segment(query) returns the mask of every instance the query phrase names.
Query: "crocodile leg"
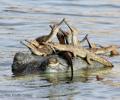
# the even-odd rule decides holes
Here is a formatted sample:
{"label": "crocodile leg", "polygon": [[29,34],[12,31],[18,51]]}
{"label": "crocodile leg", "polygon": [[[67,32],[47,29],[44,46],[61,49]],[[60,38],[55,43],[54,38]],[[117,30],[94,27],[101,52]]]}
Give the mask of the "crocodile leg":
{"label": "crocodile leg", "polygon": [[86,55],[86,60],[89,65],[93,64],[92,63],[89,55]]}

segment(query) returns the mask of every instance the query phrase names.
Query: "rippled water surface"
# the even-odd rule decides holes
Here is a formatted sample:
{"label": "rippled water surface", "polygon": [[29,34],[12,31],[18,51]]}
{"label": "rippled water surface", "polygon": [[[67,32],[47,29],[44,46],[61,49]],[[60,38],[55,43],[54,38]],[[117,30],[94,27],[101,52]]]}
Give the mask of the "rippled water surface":
{"label": "rippled water surface", "polygon": [[[89,37],[92,42],[95,42],[103,45],[114,44],[120,45],[120,0],[0,0],[0,100],[35,100],[42,99],[49,100],[47,99],[54,100],[120,100],[120,56],[110,58],[110,61],[114,64],[114,68],[112,70],[100,71],[91,75],[90,76],[87,72],[84,78],[77,75],[75,76],[73,82],[67,83],[64,79],[47,75],[46,76],[40,75],[31,75],[23,77],[12,77],[11,66],[14,54],[19,51],[27,51],[27,49],[22,45],[18,42],[27,39],[33,39],[41,35],[46,34],[50,31],[49,24],[60,21],[63,17],[67,18],[68,22],[76,26],[80,31],[79,37],[82,38],[85,34],[89,34]],[[95,77],[98,74],[105,79],[101,81],[97,81]]]}

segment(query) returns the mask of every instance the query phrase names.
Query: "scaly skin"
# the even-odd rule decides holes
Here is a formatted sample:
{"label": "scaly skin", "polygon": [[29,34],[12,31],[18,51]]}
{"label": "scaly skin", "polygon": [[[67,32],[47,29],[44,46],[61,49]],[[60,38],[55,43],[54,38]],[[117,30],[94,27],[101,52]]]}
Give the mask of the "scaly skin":
{"label": "scaly skin", "polygon": [[27,42],[29,43],[25,44],[24,42],[20,42],[27,47],[27,49],[28,47],[31,52],[32,53],[36,55],[42,56],[46,56],[53,53],[53,50],[48,46],[47,46],[43,45],[45,46],[41,45],[37,46],[28,41]]}
{"label": "scaly skin", "polygon": [[56,35],[59,31],[60,26],[63,22],[64,20],[64,18],[61,22],[53,26],[53,27],[49,35],[42,36],[37,38],[36,39],[31,41],[25,40],[25,41],[29,43],[26,44],[22,42],[21,43],[30,49],[30,50],[33,54],[46,56],[53,53],[51,52],[52,50],[50,47],[46,46],[43,45],[42,42],[51,42],[52,40]]}
{"label": "scaly skin", "polygon": [[59,31],[60,25],[64,22],[64,18],[63,20],[59,22],[59,23],[49,27],[51,27],[51,32],[47,35],[41,36],[35,39],[36,40],[32,40],[30,41],[32,45],[33,44],[36,46],[42,45],[42,42],[51,42],[54,37],[56,36]]}
{"label": "scaly skin", "polygon": [[86,58],[87,62],[90,64],[91,64],[91,60],[97,61],[98,62],[106,66],[108,66],[112,67],[113,66],[112,63],[103,58],[98,56],[92,52],[91,52],[84,48],[76,46],[70,45],[66,45],[54,43],[55,44],[51,43],[43,43],[50,46],[58,50],[63,51],[68,51],[73,53],[75,55],[73,56],[78,56],[82,58]]}
{"label": "scaly skin", "polygon": [[64,20],[65,24],[67,25],[71,32],[69,32],[68,31],[67,34],[66,34],[65,33],[67,33],[65,32],[61,30],[62,33],[65,34],[66,35],[67,38],[68,44],[76,45],[77,46],[81,46],[81,44],[79,43],[85,42],[83,41],[87,40],[89,46],[91,46],[91,45],[87,37],[88,37],[88,34],[80,41],[77,39],[77,36],[79,31],[75,28],[70,26],[66,20]]}
{"label": "scaly skin", "polygon": [[96,48],[98,47],[94,48],[90,48],[89,51],[94,52],[96,54],[104,54],[109,52],[113,54],[110,55],[119,55],[119,51],[118,53],[117,48],[120,48],[118,47],[112,46],[108,46],[109,47]]}
{"label": "scaly skin", "polygon": [[[119,55],[119,51],[118,53],[117,49],[120,48],[120,46],[117,46],[113,45],[106,47],[102,47],[104,46],[99,45],[100,47],[99,49],[95,43],[90,43],[89,38],[88,40],[88,35],[86,35],[85,38],[87,40],[89,47],[89,49],[88,50],[95,53],[96,54],[101,54],[110,53],[111,56],[115,55]],[[84,39],[83,38],[83,40],[84,40]]]}
{"label": "scaly skin", "polygon": [[[57,55],[50,55],[45,57],[41,56],[38,56],[27,53],[26,53],[19,52],[15,54],[12,65],[11,68],[12,66],[12,71],[15,76],[20,75],[34,74],[41,72],[44,73],[42,72],[46,73],[63,72],[67,73],[65,72],[69,72],[71,71],[69,66],[67,62],[66,63],[66,59],[63,59],[65,58]],[[102,68],[110,68],[112,67],[103,66],[103,64],[98,63],[94,61],[93,61],[92,65],[89,65],[89,70],[88,69],[88,64],[84,60],[79,57],[75,57],[77,58],[73,58],[72,61],[73,65],[73,69],[74,71],[78,71],[79,70],[80,72],[93,70],[93,71],[96,70],[100,70]],[[71,77],[72,79],[72,76]]]}

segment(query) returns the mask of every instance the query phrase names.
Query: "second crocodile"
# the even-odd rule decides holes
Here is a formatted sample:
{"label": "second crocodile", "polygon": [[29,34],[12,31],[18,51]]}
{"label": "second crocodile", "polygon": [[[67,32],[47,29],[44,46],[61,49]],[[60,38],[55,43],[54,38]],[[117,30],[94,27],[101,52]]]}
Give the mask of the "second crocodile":
{"label": "second crocodile", "polygon": [[82,58],[86,59],[87,63],[90,64],[91,64],[91,60],[96,61],[106,66],[113,66],[112,63],[101,57],[97,55],[92,52],[91,52],[84,48],[76,46],[71,45],[67,45],[55,43],[44,43],[45,45],[52,46],[50,47],[57,49],[55,50],[64,51],[68,51],[73,53],[75,55],[73,56],[78,56]]}

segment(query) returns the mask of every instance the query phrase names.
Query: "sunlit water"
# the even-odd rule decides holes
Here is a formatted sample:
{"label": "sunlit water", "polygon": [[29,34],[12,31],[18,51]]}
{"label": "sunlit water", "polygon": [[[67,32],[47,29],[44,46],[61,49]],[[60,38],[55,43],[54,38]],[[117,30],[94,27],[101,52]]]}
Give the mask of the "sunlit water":
{"label": "sunlit water", "polygon": [[[80,30],[79,38],[85,37],[85,34],[89,34],[90,41],[98,43],[103,45],[114,44],[120,45],[120,0],[0,0],[0,100],[36,100],[40,99],[51,100],[106,100],[120,100],[120,56],[113,57],[109,59],[114,65],[114,68],[111,70],[98,71],[97,73],[91,74],[87,73],[82,77],[77,74],[74,78],[73,82],[69,83],[68,84],[67,79],[63,79],[63,77],[58,75],[60,77],[55,77],[47,75],[32,75],[20,77],[12,77],[11,66],[14,54],[19,51],[27,51],[27,49],[22,45],[18,42],[27,39],[33,39],[41,35],[49,33],[50,29],[48,25],[59,21],[63,18],[67,18],[68,21],[75,26]],[[95,77],[96,75],[100,75],[104,79],[101,81],[97,81]]]}

